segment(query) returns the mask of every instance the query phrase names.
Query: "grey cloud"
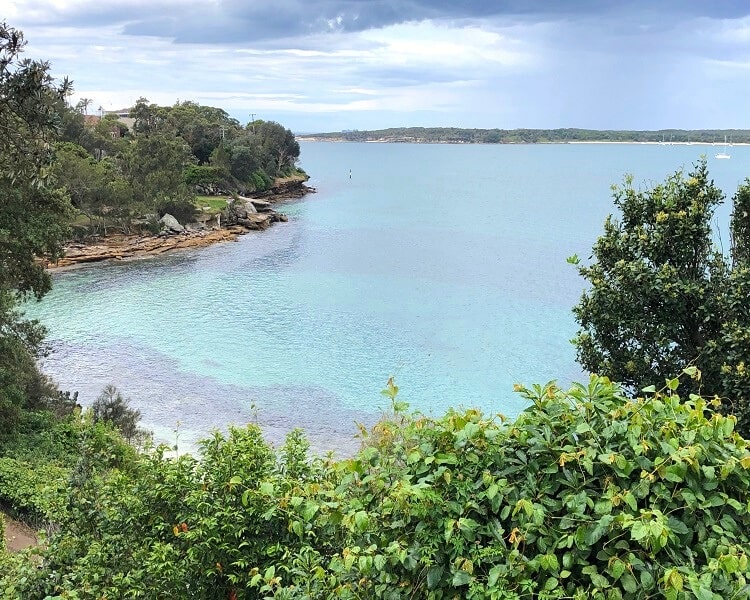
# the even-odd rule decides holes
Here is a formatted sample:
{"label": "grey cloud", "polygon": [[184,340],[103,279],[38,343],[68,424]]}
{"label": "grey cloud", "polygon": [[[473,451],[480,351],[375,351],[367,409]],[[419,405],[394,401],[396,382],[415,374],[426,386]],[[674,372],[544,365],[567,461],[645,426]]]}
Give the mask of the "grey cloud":
{"label": "grey cloud", "polygon": [[122,25],[126,34],[163,37],[186,43],[255,43],[259,45],[273,45],[275,40],[297,39],[314,34],[362,31],[410,21],[490,19],[527,22],[617,17],[625,22],[636,20],[658,27],[682,19],[699,17],[718,18],[737,18],[750,14],[750,5],[744,0],[729,0],[722,2],[706,2],[702,0],[632,0],[628,2],[591,0],[277,0],[223,0],[217,3],[195,1],[179,3],[156,0],[147,3],[122,0],[76,5],[72,8],[41,10],[48,4],[42,0],[30,0],[28,4],[45,24],[68,24],[78,26]]}

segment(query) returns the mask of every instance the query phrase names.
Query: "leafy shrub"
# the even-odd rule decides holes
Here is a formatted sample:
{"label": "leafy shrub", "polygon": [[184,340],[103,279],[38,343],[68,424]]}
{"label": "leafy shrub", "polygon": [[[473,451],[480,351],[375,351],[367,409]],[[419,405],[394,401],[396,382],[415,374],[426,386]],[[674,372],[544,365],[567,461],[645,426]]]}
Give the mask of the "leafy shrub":
{"label": "leafy shrub", "polygon": [[0,456],[19,459],[31,463],[40,464],[49,462],[69,467],[74,465],[79,459],[80,415],[68,415],[61,418],[48,411],[28,411],[23,413],[17,427],[12,430],[0,433]]}
{"label": "leafy shrub", "polygon": [[716,413],[697,395],[683,401],[676,393],[677,380],[670,381],[667,391],[631,401],[606,379],[593,377],[588,386],[576,385],[566,394],[551,384],[518,390],[534,404],[507,427],[477,411],[453,412],[436,421],[423,417],[400,417],[375,427],[375,443],[338,467],[344,471],[338,488],[352,493],[333,508],[329,497],[307,498],[290,526],[315,540],[336,521],[347,532],[342,550],[329,560],[315,553],[316,576],[310,577],[301,566],[311,561],[308,550],[274,566],[276,575],[284,573],[279,583],[262,576],[257,585],[279,598],[336,597],[511,598],[521,597],[636,598],[662,594],[668,598],[737,597],[747,592],[750,509],[750,455],[746,442],[733,431],[735,419]]}
{"label": "leafy shrub", "polygon": [[160,200],[157,204],[157,213],[160,218],[167,214],[171,214],[182,224],[194,222],[197,214],[194,198],[187,196],[175,196]]}
{"label": "leafy shrub", "polygon": [[[646,398],[630,399],[605,378],[592,377],[588,385],[575,385],[566,393],[553,384],[518,390],[532,405],[510,424],[475,410],[452,411],[440,419],[405,413],[401,403],[367,435],[363,449],[353,458],[339,462],[308,458],[305,439],[295,432],[277,454],[264,443],[256,425],[215,435],[201,445],[201,459],[167,457],[162,450],[140,458],[133,469],[95,476],[71,499],[70,520],[41,552],[43,563],[15,569],[0,582],[23,599],[76,593],[78,598],[122,597],[269,598],[626,598],[737,598],[746,596],[750,539],[750,452],[746,441],[734,432],[735,418],[723,416],[701,397],[679,398],[675,379],[662,392],[648,391]],[[395,401],[397,389],[391,382],[387,391]]]}
{"label": "leafy shrub", "polygon": [[252,173],[250,182],[254,187],[255,191],[264,191],[268,189],[273,186],[273,180],[264,170],[260,169]]}
{"label": "leafy shrub", "polygon": [[67,484],[69,469],[52,464],[36,464],[13,458],[4,457],[0,459],[0,503],[10,507],[15,514],[33,523],[38,524],[52,520],[60,515],[67,500]]}
{"label": "leafy shrub", "polygon": [[186,168],[184,175],[185,183],[190,186],[202,184],[220,184],[224,183],[228,175],[224,168],[214,166],[189,164]]}
{"label": "leafy shrub", "polygon": [[127,469],[135,461],[136,453],[109,424],[101,422],[95,424],[90,411],[76,413],[60,418],[47,411],[25,412],[18,428],[0,436],[0,502],[14,514],[33,525],[57,523],[65,519],[71,488],[99,473],[106,473],[114,469]]}

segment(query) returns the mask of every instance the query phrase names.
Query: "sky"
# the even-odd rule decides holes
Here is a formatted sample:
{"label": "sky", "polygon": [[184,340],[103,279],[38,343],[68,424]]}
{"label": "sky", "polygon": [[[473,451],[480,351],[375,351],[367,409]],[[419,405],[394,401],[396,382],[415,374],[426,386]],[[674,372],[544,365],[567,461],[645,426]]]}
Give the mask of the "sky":
{"label": "sky", "polygon": [[597,129],[750,128],[750,3],[746,0],[95,0],[1,0],[0,19],[25,33],[27,57],[50,61],[54,76],[69,76],[75,84],[74,100],[90,97],[93,109],[115,110],[132,105],[140,96],[163,106],[187,100],[222,108],[245,124],[253,117],[278,122],[298,133],[413,126],[432,126],[506,129],[576,127]]}

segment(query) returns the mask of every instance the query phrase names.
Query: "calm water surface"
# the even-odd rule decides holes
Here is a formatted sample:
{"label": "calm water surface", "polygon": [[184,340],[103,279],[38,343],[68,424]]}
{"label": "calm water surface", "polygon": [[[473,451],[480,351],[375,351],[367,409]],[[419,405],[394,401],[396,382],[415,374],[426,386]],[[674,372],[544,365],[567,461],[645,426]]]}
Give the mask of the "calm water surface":
{"label": "calm water surface", "polygon": [[[53,292],[27,312],[47,324],[52,352],[43,367],[64,389],[79,390],[82,404],[90,404],[106,384],[115,384],[143,413],[143,422],[162,440],[174,442],[179,422],[180,445],[193,443],[212,429],[258,421],[271,441],[278,442],[291,427],[304,426],[317,450],[349,451],[356,447],[354,422],[372,423],[388,402],[379,392],[394,374],[402,399],[423,412],[438,414],[451,406],[473,406],[514,416],[524,405],[512,386],[556,379],[563,385],[582,377],[569,341],[577,330],[570,311],[585,285],[565,259],[575,252],[585,259],[612,207],[610,187],[629,171],[637,182],[655,182],[707,152],[712,176],[729,195],[749,172],[750,147],[733,147],[731,161],[714,161],[716,148],[693,146],[578,145],[480,146],[302,143],[302,163],[319,193],[283,207],[290,222],[210,248],[139,261],[97,265],[55,274]],[[723,224],[730,208],[723,207],[717,218]]]}

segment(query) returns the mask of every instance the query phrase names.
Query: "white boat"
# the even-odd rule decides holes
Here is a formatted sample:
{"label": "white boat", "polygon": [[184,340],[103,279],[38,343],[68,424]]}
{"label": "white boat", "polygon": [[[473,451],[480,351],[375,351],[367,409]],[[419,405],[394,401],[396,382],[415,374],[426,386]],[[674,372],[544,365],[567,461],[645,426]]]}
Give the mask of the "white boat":
{"label": "white boat", "polygon": [[727,153],[726,136],[725,137],[725,142],[724,149],[723,151],[716,154],[715,157],[717,159],[729,159],[731,158],[730,154]]}

